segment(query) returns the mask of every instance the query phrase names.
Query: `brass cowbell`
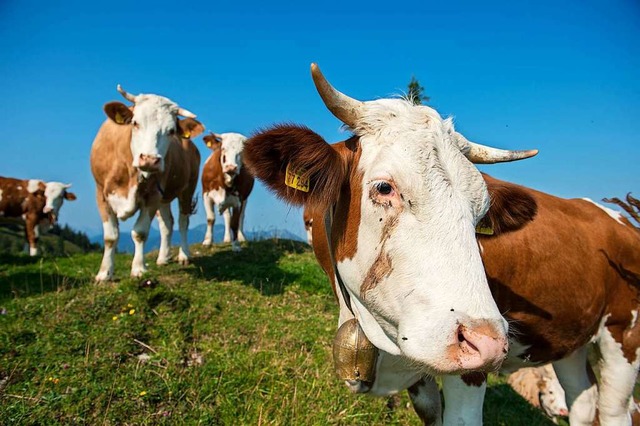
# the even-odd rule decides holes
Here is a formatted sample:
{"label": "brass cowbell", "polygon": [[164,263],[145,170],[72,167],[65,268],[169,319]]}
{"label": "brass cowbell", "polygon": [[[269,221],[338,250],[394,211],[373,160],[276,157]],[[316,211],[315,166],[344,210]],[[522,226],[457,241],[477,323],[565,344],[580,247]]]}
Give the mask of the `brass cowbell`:
{"label": "brass cowbell", "polygon": [[333,342],[333,348],[334,368],[339,379],[352,381],[356,380],[371,383],[375,381],[376,367],[376,363],[378,355],[378,349],[368,339],[356,319],[352,318],[341,325],[337,332]]}

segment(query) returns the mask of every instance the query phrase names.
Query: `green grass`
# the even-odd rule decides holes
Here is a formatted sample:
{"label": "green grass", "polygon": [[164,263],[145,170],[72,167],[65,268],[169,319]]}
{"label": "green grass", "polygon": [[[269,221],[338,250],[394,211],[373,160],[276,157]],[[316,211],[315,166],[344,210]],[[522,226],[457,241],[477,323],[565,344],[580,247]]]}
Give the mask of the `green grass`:
{"label": "green grass", "polygon": [[[309,249],[302,244],[283,240],[250,243],[241,254],[232,253],[228,245],[209,248],[194,246],[195,260],[186,268],[173,264],[159,269],[151,256],[146,257],[151,269],[149,275],[158,283],[154,288],[140,287],[139,281],[128,278],[131,255],[117,255],[117,282],[97,285],[92,282],[100,262],[100,253],[41,259],[7,255],[0,257],[0,306],[7,310],[0,318],[0,418],[3,424],[53,425],[58,424],[280,424],[293,425],[354,424],[420,424],[405,394],[389,400],[351,394],[334,376],[331,357],[331,344],[337,325],[337,307],[329,285]],[[511,390],[501,378],[492,378],[485,404],[485,425],[548,425],[552,424]]]}

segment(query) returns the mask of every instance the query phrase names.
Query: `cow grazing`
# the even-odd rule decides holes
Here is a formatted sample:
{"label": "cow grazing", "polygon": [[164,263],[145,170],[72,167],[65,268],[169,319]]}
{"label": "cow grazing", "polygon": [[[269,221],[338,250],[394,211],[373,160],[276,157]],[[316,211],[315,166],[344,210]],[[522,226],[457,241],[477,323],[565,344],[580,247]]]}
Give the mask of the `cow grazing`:
{"label": "cow grazing", "polygon": [[532,405],[540,409],[557,424],[556,416],[568,416],[568,409],[566,404],[564,391],[559,382],[553,368],[550,364],[539,367],[529,367],[520,369],[509,375],[507,382],[512,388]]}
{"label": "cow grazing", "polygon": [[[292,204],[311,206],[314,211],[313,242],[316,257],[331,281],[340,305],[339,326],[351,323],[354,317],[369,341],[379,349],[376,377],[373,381],[351,380],[346,384],[355,391],[384,395],[410,388],[414,407],[426,422],[438,415],[439,403],[428,397],[435,383],[421,380],[427,375],[444,375],[445,397],[467,387],[459,375],[479,371],[492,371],[498,368],[507,353],[508,325],[492,298],[475,237],[476,225],[489,209],[490,199],[485,182],[474,164],[516,160],[533,156],[537,151],[504,151],[469,142],[456,132],[451,119],[444,119],[431,107],[414,105],[405,99],[385,99],[363,102],[350,98],[333,88],[313,64],[312,75],[319,93],[329,110],[354,132],[354,136],[332,146],[307,127],[280,125],[254,135],[245,146],[245,161],[252,172],[280,197]],[[454,422],[464,403],[446,403],[445,421]]]}
{"label": "cow grazing", "polygon": [[243,165],[243,151],[246,137],[238,133],[209,134],[203,138],[206,144],[212,151],[204,166],[202,177],[203,197],[207,220],[207,229],[204,240],[202,245],[210,245],[213,241],[213,228],[215,221],[215,205],[224,218],[225,230],[223,242],[232,242],[232,250],[240,251],[240,242],[246,241],[243,232],[244,217],[248,198],[253,188],[254,178]]}
{"label": "cow grazing", "polygon": [[161,244],[157,260],[157,264],[166,264],[170,259],[170,245],[173,223],[170,204],[173,199],[178,198],[180,215],[179,224],[181,239],[178,261],[183,264],[187,263],[190,255],[187,237],[189,218],[194,208],[193,195],[197,185],[200,157],[198,150],[190,139],[204,132],[204,126],[194,119],[194,115],[165,97],[149,94],[131,95],[118,86],[118,91],[134,105],[130,108],[119,102],[110,102],[103,107],[108,118],[101,127],[94,141],[91,152],[91,168],[96,184],[96,194],[98,207],[103,224],[104,238],[104,255],[96,281],[112,280],[114,271],[114,254],[119,236],[118,223],[140,212],[131,233],[135,248],[130,276],[138,277],[147,271],[143,261],[143,250],[153,216],[157,212],[161,236]]}
{"label": "cow grazing", "polygon": [[25,222],[25,233],[29,248],[29,253],[32,257],[38,254],[37,243],[40,232],[45,232],[58,220],[59,212],[64,200],[72,201],[76,199],[75,194],[66,190],[72,185],[58,182],[46,182],[34,179],[28,180],[0,177],[0,217],[22,218]]}

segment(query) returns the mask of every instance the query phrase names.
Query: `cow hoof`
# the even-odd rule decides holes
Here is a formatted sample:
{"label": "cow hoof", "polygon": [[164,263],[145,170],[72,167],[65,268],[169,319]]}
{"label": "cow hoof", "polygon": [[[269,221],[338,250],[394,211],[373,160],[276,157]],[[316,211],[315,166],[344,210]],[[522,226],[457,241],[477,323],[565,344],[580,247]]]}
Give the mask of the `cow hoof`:
{"label": "cow hoof", "polygon": [[202,243],[203,246],[210,246],[212,245],[212,241],[210,240],[204,240]]}
{"label": "cow hoof", "polygon": [[131,277],[134,278],[141,278],[147,271],[147,269],[145,268],[139,268],[137,269],[132,269],[131,273]]}
{"label": "cow hoof", "polygon": [[229,243],[231,242],[231,238],[229,237],[230,238],[225,237],[223,240],[223,243]]}
{"label": "cow hoof", "polygon": [[97,282],[104,282],[111,281],[113,278],[113,274],[107,271],[101,271],[96,275],[95,280]]}
{"label": "cow hoof", "polygon": [[190,262],[189,259],[190,258],[182,258],[178,260],[178,261],[181,266],[188,266]]}

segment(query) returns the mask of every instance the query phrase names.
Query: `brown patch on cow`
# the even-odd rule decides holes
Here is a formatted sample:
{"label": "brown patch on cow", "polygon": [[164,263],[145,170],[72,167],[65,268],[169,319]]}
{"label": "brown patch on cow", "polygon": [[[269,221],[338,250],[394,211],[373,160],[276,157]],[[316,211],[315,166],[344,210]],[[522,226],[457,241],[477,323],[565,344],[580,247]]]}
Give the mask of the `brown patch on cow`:
{"label": "brown patch on cow", "polygon": [[221,155],[220,142],[217,147],[214,145],[215,148],[205,162],[202,172],[202,176],[201,178],[203,195],[211,191],[224,188],[224,176],[221,163]]}
{"label": "brown patch on cow", "polygon": [[379,283],[390,275],[393,270],[392,264],[392,260],[388,253],[381,250],[380,252],[367,273],[361,285],[360,292],[362,297],[366,299],[366,293],[376,287]]}
{"label": "brown patch on cow", "polygon": [[[270,129],[258,132],[246,141],[244,151],[244,160],[252,174],[263,181],[277,196],[294,205],[311,204],[323,210],[336,202],[347,177],[348,169],[348,161],[336,149],[317,134],[306,127],[291,125],[276,125]],[[297,170],[305,170],[304,177],[308,178],[310,183],[309,192],[298,190],[285,185],[286,168],[290,166]]]}
{"label": "brown patch on cow", "polygon": [[461,375],[462,381],[469,386],[480,387],[486,381],[487,377],[487,373],[481,372],[471,372],[473,373],[468,373]]}

